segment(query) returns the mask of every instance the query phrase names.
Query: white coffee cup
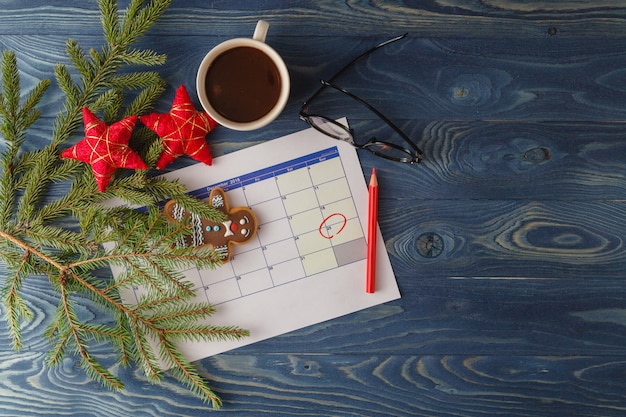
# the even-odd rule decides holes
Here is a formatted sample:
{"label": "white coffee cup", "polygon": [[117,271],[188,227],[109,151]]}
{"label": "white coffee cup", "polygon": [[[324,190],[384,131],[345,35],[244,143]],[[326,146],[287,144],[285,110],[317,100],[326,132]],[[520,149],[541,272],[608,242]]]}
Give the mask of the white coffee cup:
{"label": "white coffee cup", "polygon": [[197,93],[202,107],[218,124],[231,129],[245,131],[257,129],[265,126],[278,117],[286,105],[290,91],[290,79],[286,65],[278,53],[264,42],[270,24],[260,19],[257,24],[252,38],[237,38],[228,40],[217,45],[206,54],[199,67],[196,81]]}

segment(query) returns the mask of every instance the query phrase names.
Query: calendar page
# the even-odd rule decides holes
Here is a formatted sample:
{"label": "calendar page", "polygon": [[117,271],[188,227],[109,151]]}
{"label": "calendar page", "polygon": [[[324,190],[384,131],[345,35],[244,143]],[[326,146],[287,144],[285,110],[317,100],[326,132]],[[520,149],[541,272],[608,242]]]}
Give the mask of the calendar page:
{"label": "calendar page", "polygon": [[[207,199],[212,189],[218,187],[224,189],[229,207],[249,207],[257,218],[258,228],[256,235],[246,244],[231,246],[231,258],[223,266],[209,270],[189,269],[183,272],[195,289],[197,301],[210,302],[218,311],[208,320],[214,325],[235,325],[250,330],[250,337],[237,341],[195,342],[180,347],[190,360],[196,360],[399,298],[400,294],[382,238],[378,230],[376,292],[372,294],[365,291],[367,231],[367,187],[355,150],[351,145],[329,138],[313,129],[303,131],[216,158],[212,166],[198,164],[168,173],[165,177],[178,180],[187,186],[189,193],[200,199]],[[135,287],[122,294],[123,301],[130,304],[138,303],[143,288]]]}

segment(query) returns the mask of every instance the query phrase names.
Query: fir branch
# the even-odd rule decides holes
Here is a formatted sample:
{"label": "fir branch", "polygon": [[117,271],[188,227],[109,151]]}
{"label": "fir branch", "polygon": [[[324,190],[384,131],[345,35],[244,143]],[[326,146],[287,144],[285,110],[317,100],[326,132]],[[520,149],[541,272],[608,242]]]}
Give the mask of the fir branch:
{"label": "fir branch", "polygon": [[56,341],[46,356],[46,363],[50,366],[56,366],[60,364],[62,360],[65,356],[71,339],[71,332],[69,329],[61,333],[58,329],[58,324],[60,323],[60,319],[57,320],[55,320],[53,328],[52,327],[50,331],[49,338],[51,341],[55,336]]}
{"label": "fir branch", "polygon": [[172,374],[186,385],[193,392],[210,403],[214,408],[219,409],[222,403],[218,396],[212,391],[203,378],[199,375],[197,371],[179,351],[176,346],[165,334],[161,333],[160,336],[161,356],[165,358],[168,363],[172,365],[171,370]]}
{"label": "fir branch", "polygon": [[0,228],[7,229],[11,220],[12,220],[16,194],[17,190],[15,186],[15,178],[10,160],[10,156],[8,156],[4,157],[3,156],[1,165],[3,174],[0,180]]}
{"label": "fir branch", "polygon": [[121,44],[129,45],[134,43],[147,32],[169,7],[171,0],[153,1],[144,6],[144,0],[131,0],[121,25],[119,40]]}
{"label": "fir branch", "polygon": [[23,224],[27,225],[34,216],[37,205],[41,202],[50,181],[49,173],[58,160],[57,152],[53,148],[47,147],[37,154],[38,158],[35,160],[32,168],[26,171],[22,177],[23,191],[23,195],[18,205],[17,211],[18,215],[18,221]]}
{"label": "fir branch", "polygon": [[28,95],[24,103],[20,106],[20,81],[15,54],[9,51],[5,51],[2,56],[2,95],[0,113],[3,117],[0,126],[0,131],[8,142],[8,147],[1,154],[1,166],[3,170],[3,176],[0,182],[0,226],[7,227],[12,218],[16,198],[19,169],[16,165],[19,150],[27,130],[39,116],[39,112],[34,108],[39,102],[49,85],[49,81],[40,81]]}
{"label": "fir branch", "polygon": [[214,222],[222,222],[226,220],[225,214],[219,211],[215,210],[210,206],[203,202],[187,194],[182,194],[184,195],[173,196],[172,199],[176,200],[177,203],[187,211],[208,219]]}
{"label": "fir branch", "polygon": [[27,129],[39,118],[40,114],[39,110],[34,107],[40,102],[50,85],[50,80],[46,79],[38,82],[32,90],[28,94],[19,109],[19,113],[16,120],[21,121],[20,127],[21,133],[19,140],[22,141]]}
{"label": "fir branch", "polygon": [[145,327],[138,321],[131,318],[129,320],[129,329],[135,343],[134,344],[136,348],[135,352],[136,359],[141,365],[149,381],[154,382],[158,382],[163,378],[161,369],[158,364],[158,360],[150,343],[146,336]]}
{"label": "fir branch", "polygon": [[249,336],[249,332],[236,327],[228,326],[212,326],[208,325],[194,324],[185,328],[181,328],[171,329],[163,332],[173,340],[193,341],[212,340],[220,341],[237,340]]}
{"label": "fir branch", "polygon": [[20,104],[20,81],[16,57],[14,53],[10,51],[4,51],[2,55],[2,62],[0,66],[3,75],[2,82],[3,87],[0,102],[0,113],[3,117],[3,122],[0,126],[0,131],[4,136],[7,141],[15,145],[21,145],[26,129],[32,125],[39,116],[39,112],[35,107],[39,102],[50,84],[50,80],[42,80],[30,91],[23,104]]}
{"label": "fir branch", "polygon": [[[67,100],[66,107],[68,110],[78,106],[81,101],[81,91],[78,85],[76,85],[68,68],[64,65],[57,65],[55,68],[55,76],[58,86],[65,95]],[[70,131],[74,130],[72,127]]]}
{"label": "fir branch", "polygon": [[[169,305],[173,303],[176,304],[180,301],[180,296],[171,296],[169,297],[165,297],[156,299],[144,300],[139,302],[135,307],[135,311],[144,314],[143,311],[151,311],[155,309],[161,308],[165,305]],[[209,306],[210,309],[215,307]]]}
{"label": "fir branch", "polygon": [[44,246],[61,251],[76,253],[82,253],[89,254],[90,250],[89,245],[91,243],[83,234],[57,227],[36,223],[29,225],[28,236],[30,241],[32,241],[35,245]]}
{"label": "fir branch", "polygon": [[[14,119],[17,117],[19,104],[20,92],[20,82],[16,58],[14,53],[10,52],[8,53],[4,53],[1,65],[2,77],[2,94],[3,98],[2,103],[2,111],[6,116],[8,118]],[[2,132],[7,136],[12,136],[10,133]]]}
{"label": "fir branch", "polygon": [[162,83],[162,78],[157,72],[149,71],[140,71],[117,75],[108,82],[111,87],[123,88],[129,90],[136,90],[148,87],[151,87],[156,84]]}
{"label": "fir branch", "polygon": [[[69,39],[66,43],[66,51],[68,56],[76,69],[84,78],[89,79],[94,76],[94,68],[91,64],[87,56],[77,41],[73,39]],[[66,82],[72,78],[68,74],[62,74],[64,79]],[[57,71],[63,71],[64,67],[57,67]]]}
{"label": "fir branch", "polygon": [[126,110],[125,116],[136,114],[137,115],[142,115],[149,112],[153,107],[156,101],[166,89],[166,84],[160,77],[154,79],[152,83],[144,88],[142,90],[128,106]]}
{"label": "fir branch", "polygon": [[133,338],[129,330],[129,325],[128,316],[124,313],[117,310],[114,314],[115,322],[120,330],[124,335],[124,337],[114,340],[116,351],[117,349],[117,363],[124,367],[127,367],[134,363],[137,363],[137,356],[134,352]]}
{"label": "fir branch", "polygon": [[121,54],[120,57],[126,64],[134,65],[153,66],[157,65],[161,65],[166,61],[166,56],[162,54],[159,54],[153,51],[147,50],[129,49]]}
{"label": "fir branch", "polygon": [[10,143],[8,149],[2,152],[1,157],[1,165],[3,173],[2,178],[0,178],[0,227],[5,228],[8,226],[13,217],[13,213],[17,190],[15,185],[16,181],[16,176],[14,164],[14,160],[20,147],[13,143]]}
{"label": "fir branch", "polygon": [[89,106],[92,112],[103,112],[103,119],[106,123],[110,124],[117,120],[121,108],[122,108],[124,100],[124,90],[120,87],[116,87],[108,89],[98,96],[96,100]]}
{"label": "fir branch", "polygon": [[[13,165],[13,172],[16,177],[15,187],[21,191],[25,188],[30,178],[26,175],[40,163],[47,152],[47,147],[41,150],[22,153],[15,161]],[[50,183],[61,182],[72,180],[75,176],[77,171],[82,165],[76,160],[65,160],[55,164],[47,171],[46,176]]]}
{"label": "fir branch", "polygon": [[[89,177],[78,176],[76,177],[67,193],[56,200],[47,203],[38,208],[36,216],[44,223],[48,223],[62,218],[70,214],[74,214],[79,219],[92,213],[94,205],[98,204],[105,200],[106,196],[96,192],[95,182]],[[79,165],[78,161],[72,160],[64,160],[51,171],[50,176],[51,181],[62,181],[67,179],[73,175],[76,176],[78,171],[85,168]]]}
{"label": "fir branch", "polygon": [[144,156],[144,161],[150,166],[154,166],[160,157],[161,154],[164,149],[163,142],[156,140],[152,140],[156,134],[152,131],[146,128],[144,128],[139,130],[137,136],[143,138],[142,142],[146,144],[145,148],[143,152]]}
{"label": "fir branch", "polygon": [[[130,269],[130,273],[135,277],[134,280],[143,284],[151,296],[167,296],[172,293],[172,289],[176,290],[175,294],[179,294],[192,295],[192,289],[182,283],[176,273],[171,273],[155,266],[158,265],[145,258],[147,265],[143,265],[140,260],[134,261],[130,257],[124,256],[125,265]],[[116,261],[111,260],[112,264]]]}
{"label": "fir branch", "polygon": [[70,331],[70,337],[66,338],[67,342],[73,341],[75,351],[80,355],[80,362],[82,367],[90,378],[99,381],[108,388],[114,390],[121,390],[124,385],[121,380],[116,377],[109,371],[104,368],[89,352],[86,348],[86,344],[81,327],[80,322],[72,306],[74,304],[69,300],[69,296],[64,286],[60,285],[61,295],[61,300],[63,307],[63,318],[66,321]]}
{"label": "fir branch", "polygon": [[12,279],[7,279],[5,286],[2,290],[4,302],[7,307],[5,314],[5,318],[7,322],[12,341],[12,346],[14,350],[18,351],[22,348],[21,331],[21,321],[32,319],[33,315],[32,311],[28,308],[24,300],[19,293],[22,286],[22,282],[28,272],[28,260],[29,254],[27,253],[22,257],[22,261],[17,269]]}
{"label": "fir branch", "polygon": [[[149,177],[145,170],[112,179],[105,193],[98,192],[90,167],[73,160],[59,160],[59,150],[80,127],[82,108],[86,106],[104,114],[104,120],[111,121],[124,115],[148,113],[165,88],[165,83],[157,72],[127,70],[127,64],[153,66],[164,63],[166,56],[153,51],[136,49],[132,45],[163,15],[171,0],[131,0],[121,15],[115,0],[98,0],[106,45],[86,53],[75,40],[67,40],[66,49],[72,67],[58,64],[53,74],[66,99],[51,128],[51,143],[41,150],[19,153],[28,129],[40,116],[36,107],[51,82],[42,80],[26,95],[22,95],[16,56],[4,51],[0,65],[2,86],[0,90],[0,131],[8,145],[0,153],[0,258],[8,270],[0,294],[5,307],[5,318],[14,349],[21,348],[21,325],[33,316],[21,292],[24,282],[32,276],[47,277],[60,298],[52,323],[44,330],[52,345],[46,359],[50,366],[58,365],[67,354],[77,355],[86,374],[111,389],[120,390],[124,384],[90,352],[90,343],[111,345],[117,353],[118,364],[140,364],[151,382],[162,379],[162,361],[172,368],[172,374],[192,391],[217,408],[222,404],[204,380],[184,357],[174,342],[180,340],[215,340],[238,339],[249,335],[244,329],[201,324],[216,311],[212,306],[190,303],[194,291],[179,270],[192,266],[205,269],[221,264],[221,258],[210,248],[177,248],[174,243],[191,231],[188,223],[171,224],[158,209],[159,202],[172,197],[189,211],[216,221],[223,221],[224,214],[188,195],[184,186],[176,181]],[[113,325],[101,325],[82,321],[76,312],[76,296],[89,299],[115,320]],[[138,142],[143,157],[153,166],[160,150],[159,141],[146,129],[138,129],[130,139]],[[121,299],[120,290],[142,284],[150,288],[136,305],[127,305]],[[144,213],[125,207],[105,207],[102,202],[113,197],[147,208]],[[96,271],[108,266],[118,266],[123,270],[117,281],[99,277]],[[64,195],[49,202],[50,187],[58,182],[68,182],[72,185]],[[116,247],[106,249],[101,246],[110,241],[118,242]],[[61,219],[71,227],[61,227]]]}
{"label": "fir branch", "polygon": [[[164,302],[151,302],[142,304],[140,309],[149,311],[151,320],[154,324],[160,324],[174,321],[178,324],[184,324],[187,326],[196,324],[198,320],[204,319],[215,313],[215,307],[204,304],[191,304],[181,301],[181,297],[171,297]],[[167,330],[166,328],[165,333],[174,332],[174,330]],[[177,330],[186,331],[182,328]]]}
{"label": "fir branch", "polygon": [[90,339],[95,341],[99,343],[115,343],[115,341],[125,339],[125,334],[121,329],[103,325],[94,325],[86,323],[82,323],[80,326],[81,331],[87,335]]}
{"label": "fir branch", "polygon": [[117,44],[119,39],[120,32],[119,19],[119,14],[117,0],[99,0],[99,3],[102,25],[105,37],[108,43],[113,44]]}

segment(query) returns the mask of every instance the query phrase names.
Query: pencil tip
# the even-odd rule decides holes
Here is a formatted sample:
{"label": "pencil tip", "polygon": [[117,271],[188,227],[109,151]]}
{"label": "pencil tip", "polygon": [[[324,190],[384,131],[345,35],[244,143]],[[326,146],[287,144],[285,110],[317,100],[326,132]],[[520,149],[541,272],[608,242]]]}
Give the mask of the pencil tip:
{"label": "pencil tip", "polygon": [[370,181],[369,185],[372,186],[377,186],[378,184],[376,173],[376,171],[374,167],[372,170],[371,178],[370,176]]}

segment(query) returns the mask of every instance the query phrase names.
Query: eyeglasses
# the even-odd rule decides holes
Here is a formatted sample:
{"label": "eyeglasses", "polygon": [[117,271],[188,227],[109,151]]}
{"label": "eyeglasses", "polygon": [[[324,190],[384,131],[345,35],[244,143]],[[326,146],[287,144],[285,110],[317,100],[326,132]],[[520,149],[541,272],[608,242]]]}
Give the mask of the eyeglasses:
{"label": "eyeglasses", "polygon": [[[299,113],[301,119],[320,132],[333,138],[347,142],[359,149],[365,149],[380,157],[394,161],[413,164],[421,162],[422,151],[404,132],[372,105],[350,92],[334,83],[337,78],[361,59],[382,47],[407,37],[406,33],[381,43],[360,55],[347,64],[332,77],[321,81],[322,85],[302,106]],[[353,129],[327,116],[309,113],[308,108],[312,101],[329,87],[344,94],[364,106],[372,112],[399,136],[404,142],[407,147],[388,141],[379,140],[374,137],[363,143],[358,143],[355,139]]]}

